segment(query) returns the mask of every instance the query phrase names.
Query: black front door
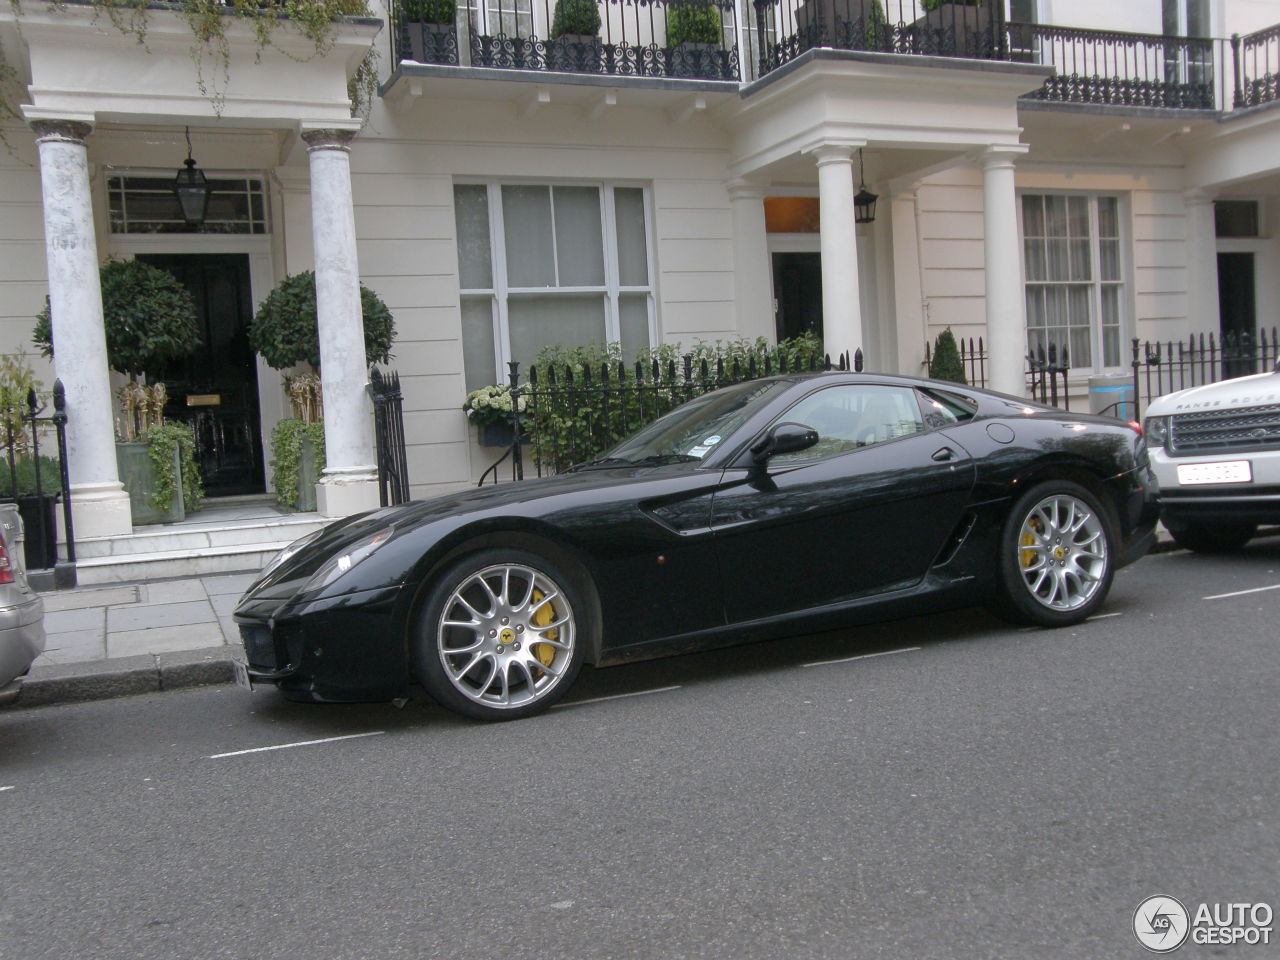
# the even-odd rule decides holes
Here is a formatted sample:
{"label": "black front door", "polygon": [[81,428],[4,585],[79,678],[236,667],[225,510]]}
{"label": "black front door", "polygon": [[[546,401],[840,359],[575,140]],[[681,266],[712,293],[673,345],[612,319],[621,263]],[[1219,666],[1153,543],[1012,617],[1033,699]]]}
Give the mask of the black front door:
{"label": "black front door", "polygon": [[170,399],[165,417],[192,425],[196,438],[197,456],[207,497],[264,492],[264,481],[255,356],[248,342],[247,327],[252,315],[249,258],[244,254],[146,254],[136,258],[170,272],[186,286],[194,300],[203,339],[195,354],[154,374],[165,382]]}
{"label": "black front door", "polygon": [[1218,253],[1218,275],[1220,323],[1223,345],[1223,377],[1230,378],[1258,372],[1254,359],[1254,337],[1256,326],[1255,263],[1253,253]]}
{"label": "black front door", "polygon": [[822,279],[820,253],[773,253],[772,262],[776,333],[779,340],[788,339],[811,332],[821,339],[823,335],[822,316]]}

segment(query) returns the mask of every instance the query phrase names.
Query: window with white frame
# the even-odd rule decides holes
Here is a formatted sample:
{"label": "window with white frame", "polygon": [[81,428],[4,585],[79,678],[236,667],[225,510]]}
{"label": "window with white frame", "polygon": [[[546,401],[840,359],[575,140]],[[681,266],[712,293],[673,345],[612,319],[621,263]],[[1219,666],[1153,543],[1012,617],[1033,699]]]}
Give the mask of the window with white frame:
{"label": "window with white frame", "polygon": [[457,183],[454,188],[466,382],[468,390],[507,379],[507,361],[516,360],[526,369],[543,346],[620,342],[626,357],[651,343],[653,308],[647,193],[644,187],[604,184]]}
{"label": "window with white frame", "polygon": [[1034,356],[1054,345],[1060,359],[1064,348],[1071,367],[1078,370],[1102,370],[1122,365],[1121,350],[1123,285],[1120,248],[1119,199],[1114,196],[1023,194],[1022,208],[1028,344]]}

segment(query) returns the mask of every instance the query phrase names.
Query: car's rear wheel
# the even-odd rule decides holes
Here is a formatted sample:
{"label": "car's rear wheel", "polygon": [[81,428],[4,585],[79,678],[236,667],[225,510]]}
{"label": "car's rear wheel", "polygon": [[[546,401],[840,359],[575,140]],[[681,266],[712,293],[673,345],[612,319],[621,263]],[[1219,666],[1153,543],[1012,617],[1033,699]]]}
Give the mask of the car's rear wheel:
{"label": "car's rear wheel", "polygon": [[1076,483],[1063,480],[1039,483],[1019,497],[1006,519],[1000,540],[997,612],[1013,621],[1053,627],[1077,623],[1095,612],[1105,600],[1114,572],[1115,539],[1109,514],[1093,494]]}
{"label": "car's rear wheel", "polygon": [[1196,521],[1181,521],[1170,518],[1163,518],[1164,524],[1176,544],[1190,551],[1202,553],[1226,553],[1241,549],[1256,533],[1258,524],[1238,521],[1216,521],[1212,523]]}
{"label": "car's rear wheel", "polygon": [[490,549],[467,556],[441,572],[420,608],[416,619],[415,660],[419,678],[433,698],[446,707],[473,718],[488,720],[516,719],[540,712],[562,697],[576,677],[583,659],[582,638],[584,607],[567,573],[545,558],[520,550]]}

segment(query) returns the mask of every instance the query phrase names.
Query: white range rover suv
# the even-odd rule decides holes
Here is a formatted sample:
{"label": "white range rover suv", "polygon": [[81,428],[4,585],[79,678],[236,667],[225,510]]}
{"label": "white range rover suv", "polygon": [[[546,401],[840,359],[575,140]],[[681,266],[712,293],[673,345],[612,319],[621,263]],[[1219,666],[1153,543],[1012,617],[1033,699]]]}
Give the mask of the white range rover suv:
{"label": "white range rover suv", "polygon": [[1222,552],[1240,548],[1255,534],[1259,524],[1280,524],[1280,368],[1273,372],[1242,377],[1171,393],[1150,402],[1143,422],[1151,465],[1159,485],[1162,521],[1177,544],[1198,552]]}

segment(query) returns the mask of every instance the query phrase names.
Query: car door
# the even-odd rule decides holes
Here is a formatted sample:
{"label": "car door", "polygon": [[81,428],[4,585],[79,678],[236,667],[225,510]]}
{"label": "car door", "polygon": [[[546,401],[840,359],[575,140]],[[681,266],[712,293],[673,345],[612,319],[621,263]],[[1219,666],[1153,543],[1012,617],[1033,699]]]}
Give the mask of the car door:
{"label": "car door", "polygon": [[920,397],[911,386],[867,383],[830,386],[814,390],[773,421],[802,423],[818,431],[818,444],[806,450],[776,457],[762,466],[736,462],[712,499],[711,520],[730,624],[843,601],[910,584],[921,579],[956,525],[970,498],[975,472],[972,456],[951,437],[932,427],[921,412]]}

